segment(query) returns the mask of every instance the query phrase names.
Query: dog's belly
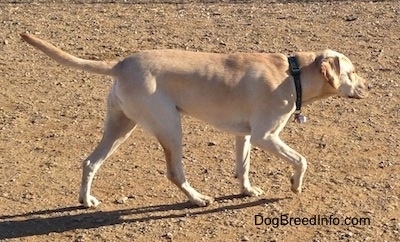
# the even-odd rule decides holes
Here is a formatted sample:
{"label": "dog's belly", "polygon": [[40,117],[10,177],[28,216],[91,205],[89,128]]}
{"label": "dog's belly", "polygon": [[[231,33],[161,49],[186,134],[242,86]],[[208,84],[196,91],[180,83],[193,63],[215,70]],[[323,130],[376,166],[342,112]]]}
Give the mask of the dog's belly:
{"label": "dog's belly", "polygon": [[250,127],[248,123],[235,123],[231,122],[229,123],[223,123],[225,124],[217,123],[209,123],[213,126],[222,131],[236,135],[249,135],[250,133]]}
{"label": "dog's belly", "polygon": [[186,111],[180,109],[181,113],[195,118],[201,120],[214,127],[222,131],[236,135],[249,135],[251,130],[250,125],[248,120],[248,116],[245,116],[241,113],[231,113],[226,110],[212,109],[210,108],[206,110],[197,110],[199,109]]}

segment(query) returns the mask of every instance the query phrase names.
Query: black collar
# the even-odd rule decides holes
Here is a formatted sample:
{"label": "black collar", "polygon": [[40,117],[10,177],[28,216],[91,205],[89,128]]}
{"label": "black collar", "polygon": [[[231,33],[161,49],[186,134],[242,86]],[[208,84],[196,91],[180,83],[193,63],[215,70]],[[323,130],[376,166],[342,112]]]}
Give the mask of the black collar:
{"label": "black collar", "polygon": [[294,79],[296,91],[296,111],[299,115],[301,111],[302,97],[302,89],[300,79],[300,70],[296,57],[292,56],[291,55],[288,59],[289,64],[291,73]]}

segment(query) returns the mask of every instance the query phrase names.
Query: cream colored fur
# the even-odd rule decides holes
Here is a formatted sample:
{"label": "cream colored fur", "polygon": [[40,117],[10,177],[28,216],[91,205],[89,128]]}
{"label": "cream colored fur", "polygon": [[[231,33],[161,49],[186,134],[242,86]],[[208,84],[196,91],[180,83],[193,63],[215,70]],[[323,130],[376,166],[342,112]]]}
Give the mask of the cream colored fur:
{"label": "cream colored fur", "polygon": [[[204,53],[175,50],[157,50],[141,51],[120,61],[94,61],[77,58],[30,34],[21,34],[23,39],[61,64],[71,67],[114,77],[115,81],[108,98],[108,108],[103,138],[91,155],[83,162],[83,171],[81,191],[79,200],[87,207],[97,206],[99,202],[91,193],[91,185],[95,174],[101,165],[129,136],[139,123],[156,137],[164,149],[166,161],[168,178],[185,193],[191,202],[200,206],[208,205],[213,199],[196,191],[187,181],[182,166],[182,144],[181,113],[195,117],[236,136],[236,170],[241,193],[256,197],[264,192],[259,188],[252,186],[249,181],[250,157],[250,146],[254,145],[289,162],[294,168],[294,173],[291,179],[291,190],[296,193],[301,193],[303,179],[307,166],[306,159],[279,139],[279,134],[295,110],[296,93],[293,78],[290,74],[287,57],[282,54],[246,53],[226,54]],[[337,94],[345,97],[362,98],[366,95],[367,89],[364,80],[356,74],[354,66],[346,56],[330,49],[320,52],[300,52],[296,54],[301,70],[301,82],[303,90],[303,105],[322,98]]]}

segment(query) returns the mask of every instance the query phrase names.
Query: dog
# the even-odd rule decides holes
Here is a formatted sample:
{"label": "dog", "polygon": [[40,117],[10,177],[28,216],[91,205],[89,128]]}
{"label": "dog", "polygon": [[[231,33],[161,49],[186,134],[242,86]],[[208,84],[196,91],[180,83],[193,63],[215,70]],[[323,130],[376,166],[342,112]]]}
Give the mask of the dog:
{"label": "dog", "polygon": [[287,55],[277,53],[242,53],[228,54],[206,53],[175,50],[152,50],[140,51],[120,61],[97,61],[78,58],[31,34],[24,33],[20,35],[26,42],[40,50],[60,64],[82,70],[115,77],[115,80],[107,100],[107,112],[102,140],[94,150],[83,162],[83,170],[79,201],[86,207],[95,207],[100,203],[91,193],[91,185],[96,172],[104,161],[127,139],[138,124],[155,136],[163,148],[165,155],[168,179],[178,187],[188,198],[191,202],[199,206],[206,206],[213,202],[213,198],[202,194],[195,190],[186,179],[182,165],[182,139],[181,114],[189,115],[204,121],[221,130],[235,135],[236,163],[236,175],[239,181],[241,195],[258,196],[264,193],[261,189],[251,185],[249,180],[250,158],[250,149],[253,145],[287,161],[293,166],[294,172],[291,178],[291,192],[300,193],[307,165],[306,159],[282,141],[278,136],[296,109],[296,98],[301,95],[300,105],[305,105],[313,101],[335,95],[351,98],[364,98],[368,92],[366,81],[357,74],[351,61],[344,55],[332,50],[326,50],[319,52],[299,52],[294,54],[300,73],[301,92],[297,92]]}

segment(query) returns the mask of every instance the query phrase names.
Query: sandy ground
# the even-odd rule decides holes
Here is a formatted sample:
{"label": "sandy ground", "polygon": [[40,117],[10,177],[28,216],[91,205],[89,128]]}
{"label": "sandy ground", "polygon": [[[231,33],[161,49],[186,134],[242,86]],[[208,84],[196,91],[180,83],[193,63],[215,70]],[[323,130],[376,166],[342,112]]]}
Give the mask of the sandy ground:
{"label": "sandy ground", "polygon": [[[47,3],[43,1],[7,3],[0,3],[0,181],[0,238],[9,241],[292,241],[395,241],[400,239],[400,161],[399,72],[400,60],[400,5],[395,1],[380,2],[368,1],[289,3],[250,1],[239,3],[136,4],[122,3],[95,4]],[[93,192],[102,202],[97,209],[83,209],[77,201],[81,172],[81,162],[94,148],[101,138],[106,96],[112,84],[110,78],[61,67],[22,41],[18,34],[22,32],[33,33],[80,57],[95,59],[114,59],[126,56],[138,50],[171,48],[224,53],[233,52],[280,52],[288,54],[301,50],[319,50],[331,48],[344,53],[352,59],[362,76],[368,80],[373,89],[367,99],[353,100],[335,97],[313,103],[302,110],[310,121],[302,125],[289,123],[281,135],[284,140],[308,159],[309,166],[302,195],[295,195],[290,192],[288,179],[292,171],[288,164],[258,149],[252,149],[251,181],[265,190],[262,197],[244,198],[238,195],[239,188],[234,176],[233,136],[217,131],[205,123],[183,116],[184,138],[184,163],[189,182],[201,192],[216,197],[216,202],[205,208],[191,206],[182,193],[167,180],[162,149],[155,139],[139,128],[132,136],[101,168],[94,181]],[[324,218],[325,223],[317,225],[296,224],[284,225],[285,218],[301,219]],[[255,225],[262,216],[268,224]],[[283,224],[275,224],[280,217]]]}

